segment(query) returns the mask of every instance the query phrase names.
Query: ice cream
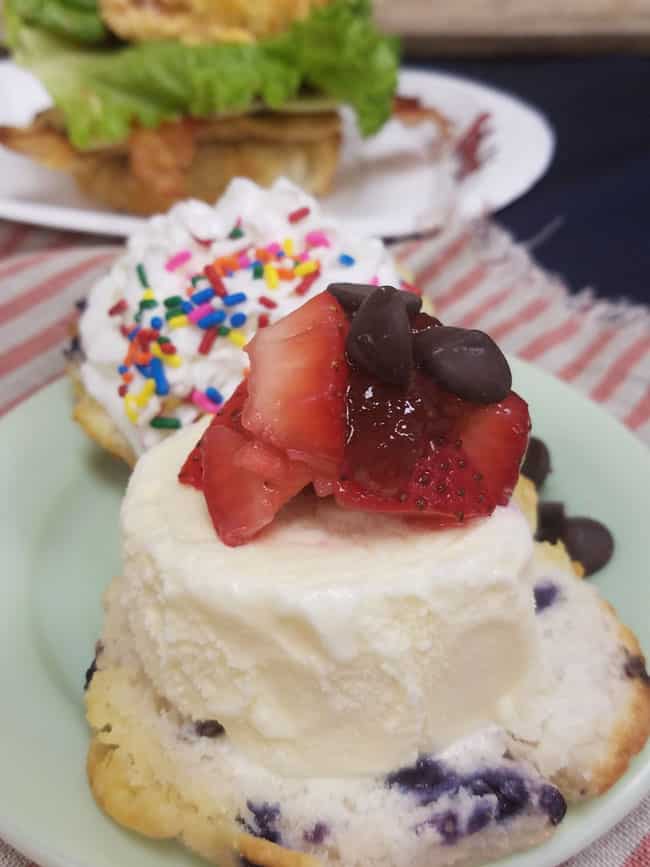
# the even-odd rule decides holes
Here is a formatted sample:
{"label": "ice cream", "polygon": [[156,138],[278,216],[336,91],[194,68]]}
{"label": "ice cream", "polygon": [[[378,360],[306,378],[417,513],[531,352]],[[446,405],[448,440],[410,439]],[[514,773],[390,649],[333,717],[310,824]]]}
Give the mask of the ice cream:
{"label": "ice cream", "polygon": [[499,508],[491,518],[464,528],[431,533],[387,516],[342,511],[333,502],[304,497],[284,511],[266,535],[240,548],[225,547],[216,536],[199,492],[177,483],[179,468],[205,423],[200,423],[150,451],[138,464],[129,485],[122,511],[124,573],[109,590],[104,642],[144,671],[158,693],[187,720],[219,719],[236,745],[252,760],[286,775],[345,775],[383,773],[494,721],[504,726],[536,689],[539,658],[531,593],[521,577],[533,550],[527,521],[515,506]]}
{"label": "ice cream", "polygon": [[86,392],[102,406],[137,456],[175,428],[187,425],[206,412],[215,412],[240,380],[248,362],[242,347],[257,329],[277,320],[338,280],[386,283],[399,282],[391,256],[380,240],[351,236],[342,225],[323,216],[316,201],[286,180],[277,181],[268,191],[244,179],[235,179],[214,208],[195,200],[176,205],[167,215],[154,218],[129,241],[127,251],[91,292],[79,328],[85,360],[79,373]]}

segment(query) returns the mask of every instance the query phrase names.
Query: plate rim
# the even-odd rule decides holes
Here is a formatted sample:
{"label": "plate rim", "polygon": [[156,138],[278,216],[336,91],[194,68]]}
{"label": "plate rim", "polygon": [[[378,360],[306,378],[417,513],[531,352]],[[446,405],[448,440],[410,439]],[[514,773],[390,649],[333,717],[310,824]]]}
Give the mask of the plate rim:
{"label": "plate rim", "polygon": [[[500,199],[497,193],[490,210],[493,214],[513,203],[532,189],[547,172],[556,152],[556,138],[551,122],[542,111],[523,98],[507,90],[480,82],[470,77],[410,64],[399,68],[400,87],[407,87],[409,79],[429,82],[429,86],[435,87],[435,83],[443,81],[466,89],[467,93],[484,99],[510,111],[518,111],[522,120],[535,129],[543,156],[512,194]],[[125,238],[145,223],[147,218],[75,206],[60,205],[19,199],[0,194],[0,219],[12,220],[54,229],[66,229],[83,233]],[[459,212],[461,216],[468,219],[484,215],[486,210],[482,202],[481,193],[460,194]],[[0,59],[0,76],[4,69],[18,70],[21,74],[32,75],[10,59]],[[364,220],[357,218],[349,221],[351,230],[360,231]],[[474,186],[480,175],[470,179]],[[391,234],[409,234],[405,231]]]}
{"label": "plate rim", "polygon": [[[528,858],[524,867],[553,867],[581,851],[608,833],[638,805],[650,791],[650,753],[637,760],[638,764],[624,776],[626,786],[619,791],[611,790],[605,812],[598,827],[575,814],[570,833],[564,838],[552,838],[541,846],[496,862],[494,867],[519,867],[519,859]],[[650,451],[645,444],[627,428],[611,413],[584,394],[538,366],[510,356],[516,383],[519,369],[534,379],[545,380],[564,397],[583,405],[587,405],[601,417],[604,424],[631,447],[650,472]],[[92,859],[80,858],[76,855],[67,855],[56,849],[48,849],[46,841],[37,839],[35,835],[5,815],[0,815],[0,838],[41,867],[94,867]],[[69,383],[63,373],[60,378],[48,384],[15,407],[0,420],[0,438],[7,422],[18,426],[29,423],[30,414],[37,412],[41,403],[45,405],[55,398],[67,408],[61,399],[69,399]],[[139,838],[134,834],[134,842],[137,847]],[[586,804],[598,803],[600,798]]]}

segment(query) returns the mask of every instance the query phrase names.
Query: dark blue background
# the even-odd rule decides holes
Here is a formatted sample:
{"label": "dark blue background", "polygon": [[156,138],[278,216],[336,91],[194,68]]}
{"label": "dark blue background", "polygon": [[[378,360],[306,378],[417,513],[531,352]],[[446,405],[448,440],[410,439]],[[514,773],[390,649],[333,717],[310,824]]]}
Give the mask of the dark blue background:
{"label": "dark blue background", "polygon": [[598,56],[575,58],[553,57],[523,57],[483,60],[433,60],[429,67],[464,75],[507,90],[537,106],[548,116],[557,136],[557,151],[548,174],[525,196],[499,213],[498,220],[520,239],[528,240],[559,216],[564,221],[555,233],[535,250],[535,256],[544,267],[562,275],[574,291],[589,285],[601,296],[626,297],[650,304],[650,58],[627,56]]}

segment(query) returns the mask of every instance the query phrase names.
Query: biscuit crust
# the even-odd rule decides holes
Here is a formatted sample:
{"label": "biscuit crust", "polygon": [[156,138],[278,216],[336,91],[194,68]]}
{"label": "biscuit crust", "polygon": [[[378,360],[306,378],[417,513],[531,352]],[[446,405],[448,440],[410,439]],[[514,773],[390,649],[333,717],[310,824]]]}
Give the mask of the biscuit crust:
{"label": "biscuit crust", "polygon": [[131,467],[135,465],[137,457],[130,444],[114,423],[102,405],[87,392],[82,383],[77,366],[70,366],[67,371],[73,384],[75,402],[72,415],[73,419],[83,428],[87,435],[101,447]]}
{"label": "biscuit crust", "polygon": [[153,839],[176,839],[209,861],[228,867],[241,867],[240,855],[259,867],[319,867],[318,859],[242,832],[241,826],[231,819],[199,785],[181,790],[175,783],[176,774],[173,764],[151,732],[139,724],[137,713],[140,700],[136,678],[124,668],[96,672],[86,695],[87,718],[94,733],[88,750],[86,768],[90,788],[99,807],[120,825]]}

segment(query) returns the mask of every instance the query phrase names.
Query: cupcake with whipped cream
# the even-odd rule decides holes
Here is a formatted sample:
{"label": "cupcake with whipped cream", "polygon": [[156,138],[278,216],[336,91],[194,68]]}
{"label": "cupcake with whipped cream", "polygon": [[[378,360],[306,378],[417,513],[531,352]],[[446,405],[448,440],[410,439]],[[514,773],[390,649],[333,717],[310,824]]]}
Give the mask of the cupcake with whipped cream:
{"label": "cupcake with whipped cream", "polygon": [[284,178],[266,190],[245,179],[235,179],[214,208],[194,200],[175,205],[167,215],[154,217],[129,240],[126,251],[91,291],[78,328],[84,360],[72,370],[77,387],[76,419],[97,443],[133,465],[138,456],[171,432],[192,423],[203,415],[217,412],[248,368],[243,348],[258,328],[264,328],[325,289],[332,281],[395,284],[399,281],[391,255],[380,240],[353,236],[339,223],[323,215],[317,202]]}

